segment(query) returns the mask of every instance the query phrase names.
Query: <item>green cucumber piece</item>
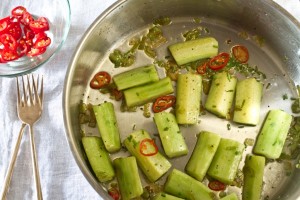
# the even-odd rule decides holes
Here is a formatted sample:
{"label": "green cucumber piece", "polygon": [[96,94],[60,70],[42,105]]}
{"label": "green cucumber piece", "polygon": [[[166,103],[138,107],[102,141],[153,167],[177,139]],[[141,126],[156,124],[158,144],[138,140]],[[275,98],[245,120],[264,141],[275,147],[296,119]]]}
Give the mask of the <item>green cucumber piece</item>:
{"label": "green cucumber piece", "polygon": [[195,124],[198,122],[198,118],[200,114],[200,106],[202,87],[202,79],[200,75],[187,73],[189,74],[179,74],[178,76],[177,85],[176,96],[177,94],[176,101],[176,110],[175,108],[177,122],[180,124]]}
{"label": "green cucumber piece", "polygon": [[242,156],[244,149],[244,145],[234,140],[222,138],[220,142],[217,150],[210,166],[207,173],[209,176],[223,183],[228,184],[232,184],[233,181],[236,175]]}
{"label": "green cucumber piece", "polygon": [[238,198],[236,194],[237,193],[232,193],[220,199],[221,200],[238,200]]}
{"label": "green cucumber piece", "polygon": [[185,155],[188,153],[188,149],[182,134],[177,123],[175,116],[171,113],[163,112],[159,112],[161,113],[155,113],[153,118],[159,133],[160,138],[162,143],[162,145],[167,156],[171,158],[180,156]]}
{"label": "green cucumber piece", "polygon": [[143,193],[143,189],[138,170],[137,161],[136,163],[136,158],[132,156],[124,158],[116,158],[113,162],[116,171],[116,175],[121,195],[122,199],[123,200],[130,200],[134,198],[140,197]]}
{"label": "green cucumber piece", "polygon": [[254,78],[249,78],[240,81],[237,83],[236,90],[235,105],[233,121],[239,123],[250,125],[257,125],[259,122],[260,110],[262,95],[263,85]]}
{"label": "green cucumber piece", "polygon": [[137,68],[127,71],[124,72],[114,76],[113,79],[114,82],[117,87],[118,90],[122,90],[141,85],[152,82],[155,82],[159,80],[159,77],[156,69],[154,65],[147,65],[149,66],[145,66]]}
{"label": "green cucumber piece", "polygon": [[162,193],[157,194],[152,200],[185,200],[182,198],[176,197],[172,195],[167,194],[162,192]]}
{"label": "green cucumber piece", "polygon": [[173,88],[171,78],[167,77],[155,82],[144,85],[135,87],[125,90],[124,91],[124,96],[128,107],[139,106],[152,101],[157,98],[161,96],[169,94],[173,92],[174,90]]}
{"label": "green cucumber piece", "polygon": [[176,169],[173,169],[171,173],[170,173],[164,186],[164,191],[177,197],[183,198],[189,200],[212,200],[213,198],[213,193],[207,186],[188,175]]}
{"label": "green cucumber piece", "polygon": [[157,154],[150,156],[146,156],[141,153],[140,148],[140,143],[145,139],[151,139],[149,133],[144,130],[139,130],[132,133],[124,140],[124,144],[128,150],[132,155],[136,157],[138,165],[146,176],[151,182],[153,182],[157,180],[162,176],[170,169],[171,165],[171,164],[159,151]]}
{"label": "green cucumber piece", "polygon": [[244,182],[243,186],[242,199],[245,200],[254,200],[261,199],[261,195],[263,183],[263,179],[265,163],[265,158],[261,156],[251,155],[247,154],[245,161],[245,164],[243,169],[244,175]]}
{"label": "green cucumber piece", "polygon": [[112,153],[118,151],[121,147],[120,137],[118,125],[117,121],[113,104],[110,102],[106,102],[99,105],[94,105],[93,108],[94,113],[96,118],[98,129],[99,131],[105,146],[108,152]]}
{"label": "green cucumber piece", "polygon": [[215,56],[218,54],[218,42],[215,38],[209,37],[205,37],[207,38],[202,38],[183,42],[177,43],[169,46],[169,49],[177,64],[181,65],[198,60]]}
{"label": "green cucumber piece", "polygon": [[97,178],[100,182],[104,182],[109,181],[113,179],[115,175],[114,169],[108,153],[105,147],[101,138],[93,136],[85,136],[87,137],[82,137],[82,143],[89,162],[93,171]]}
{"label": "green cucumber piece", "polygon": [[262,128],[259,134],[255,145],[253,149],[255,154],[263,155],[264,156],[271,159],[276,159],[280,157],[286,138],[292,121],[292,116],[284,111],[280,110],[270,110],[265,120]]}
{"label": "green cucumber piece", "polygon": [[191,176],[195,178],[200,181],[202,181],[207,172],[208,169],[211,163],[216,152],[221,139],[221,137],[217,134],[205,131],[202,131],[198,136],[197,142],[194,149],[192,154],[185,168],[186,172]]}
{"label": "green cucumber piece", "polygon": [[236,77],[230,75],[226,72],[220,72],[222,73],[218,73],[213,76],[212,81],[208,95],[205,104],[205,108],[210,112],[220,117],[229,119],[231,107],[233,102],[236,87],[237,79]]}

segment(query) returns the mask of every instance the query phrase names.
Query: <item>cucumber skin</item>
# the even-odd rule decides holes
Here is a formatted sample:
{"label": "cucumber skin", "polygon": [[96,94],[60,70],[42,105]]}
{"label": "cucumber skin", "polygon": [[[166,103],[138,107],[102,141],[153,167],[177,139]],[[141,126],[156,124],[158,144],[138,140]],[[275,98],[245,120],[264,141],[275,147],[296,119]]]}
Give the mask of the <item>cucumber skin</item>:
{"label": "cucumber skin", "polygon": [[265,120],[261,130],[259,134],[255,145],[253,151],[256,154],[262,155],[268,158],[272,159],[276,159],[280,157],[286,138],[292,121],[292,116],[284,111],[280,110],[270,110]]}
{"label": "cucumber skin", "polygon": [[118,151],[121,147],[120,135],[117,121],[113,104],[110,102],[106,102],[99,105],[94,105],[93,108],[94,113],[96,118],[98,129],[103,140],[105,146],[108,152],[112,153]]}
{"label": "cucumber skin", "polygon": [[250,125],[256,125],[259,123],[260,115],[260,110],[262,95],[263,85],[254,78],[248,78],[250,79],[245,79],[237,83],[236,92],[235,106],[234,113],[233,121],[239,123]]}
{"label": "cucumber skin", "polygon": [[218,73],[213,76],[211,86],[205,104],[205,109],[221,118],[229,118],[230,111],[234,100],[235,89],[236,89],[237,78],[233,76],[231,76],[226,72],[220,72],[222,73]]}
{"label": "cucumber skin", "polygon": [[163,112],[159,112],[161,113],[155,113],[154,116],[154,120],[157,127],[162,144],[165,152],[167,156],[171,158],[180,156],[185,155],[188,153],[188,149],[182,134],[177,123],[175,116],[171,113]]}
{"label": "cucumber skin", "polygon": [[100,182],[104,182],[112,180],[115,176],[115,172],[111,161],[108,153],[105,147],[101,138],[93,136],[85,136],[87,137],[82,137],[82,143],[86,154],[93,171],[97,178]]}
{"label": "cucumber skin", "polygon": [[243,186],[242,199],[245,200],[254,200],[261,199],[261,195],[263,184],[263,179],[265,163],[265,158],[261,156],[251,155],[249,153],[246,157],[245,161],[245,165],[243,169],[244,175],[244,182]]}
{"label": "cucumber skin", "polygon": [[236,194],[237,193],[232,193],[220,199],[221,200],[238,200],[238,198]]}
{"label": "cucumber skin", "polygon": [[158,74],[154,65],[147,65],[149,66],[145,66],[126,71],[117,75],[113,77],[113,80],[118,90],[122,90],[141,85],[148,83],[154,82],[159,80],[159,78]]}
{"label": "cucumber skin", "polygon": [[150,138],[149,133],[144,130],[139,130],[132,133],[124,140],[124,144],[129,152],[134,156],[136,157],[138,165],[146,176],[151,182],[155,182],[157,180],[162,176],[170,169],[171,165],[171,163],[159,152],[156,154],[152,156],[145,156],[140,153],[140,149],[139,145],[142,140],[148,138]]}
{"label": "cucumber skin", "polygon": [[135,157],[131,156],[130,157],[122,158],[116,158],[113,162],[116,171],[116,175],[122,199],[123,200],[130,200],[137,197],[141,196],[143,193],[143,189],[139,174],[137,165]]}
{"label": "cucumber skin", "polygon": [[205,37],[207,38],[202,38],[194,40],[177,43],[169,46],[169,49],[176,62],[178,65],[182,65],[187,63],[205,58],[209,58],[217,55],[218,53],[218,42],[215,38],[209,37]]}
{"label": "cucumber skin", "polygon": [[156,195],[152,200],[183,200],[185,199],[177,197],[164,193],[160,193]]}
{"label": "cucumber skin", "polygon": [[221,138],[219,145],[212,162],[208,170],[207,174],[211,177],[223,183],[228,184],[232,184],[233,181],[236,175],[242,156],[244,149],[244,145],[234,140],[229,139]]}
{"label": "cucumber skin", "polygon": [[213,200],[213,193],[207,186],[188,175],[176,169],[173,169],[171,173],[170,173],[164,186],[164,191],[172,195],[189,200]]}
{"label": "cucumber skin", "polygon": [[198,122],[198,118],[200,113],[200,106],[202,87],[202,79],[200,75],[194,74],[179,74],[178,76],[177,85],[176,96],[177,94],[176,101],[176,107],[175,111],[176,113],[176,117],[178,124],[195,124]]}
{"label": "cucumber skin", "polygon": [[174,92],[171,79],[167,77],[155,82],[144,85],[135,87],[125,90],[124,91],[124,95],[127,106],[130,107],[139,106],[152,101],[157,98],[161,96],[169,94]]}
{"label": "cucumber skin", "polygon": [[200,181],[202,181],[207,172],[208,169],[210,165],[217,150],[221,137],[218,135],[214,133],[203,131],[198,136],[197,142],[192,154],[185,168],[186,172],[191,176]]}

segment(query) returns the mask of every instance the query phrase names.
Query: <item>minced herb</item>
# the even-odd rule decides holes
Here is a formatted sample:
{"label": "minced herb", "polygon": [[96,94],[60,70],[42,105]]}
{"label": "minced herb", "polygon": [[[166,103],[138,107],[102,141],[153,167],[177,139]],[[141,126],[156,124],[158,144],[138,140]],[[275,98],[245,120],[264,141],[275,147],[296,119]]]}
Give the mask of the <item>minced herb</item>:
{"label": "minced herb", "polygon": [[196,40],[194,39],[199,39],[201,36],[202,27],[198,27],[200,28],[196,28],[188,31],[183,34],[183,36],[185,39],[185,41]]}
{"label": "minced herb", "polygon": [[81,100],[78,106],[79,114],[79,123],[82,124],[88,124],[89,127],[96,127],[96,119],[95,115],[93,111],[93,105],[91,104],[86,104]]}
{"label": "minced herb", "polygon": [[172,21],[171,20],[169,17],[160,17],[156,19],[155,19],[153,23],[154,25],[158,25],[163,26],[171,24]]}
{"label": "minced herb", "polygon": [[283,100],[284,100],[288,99],[288,95],[286,94],[285,94],[282,96]]}

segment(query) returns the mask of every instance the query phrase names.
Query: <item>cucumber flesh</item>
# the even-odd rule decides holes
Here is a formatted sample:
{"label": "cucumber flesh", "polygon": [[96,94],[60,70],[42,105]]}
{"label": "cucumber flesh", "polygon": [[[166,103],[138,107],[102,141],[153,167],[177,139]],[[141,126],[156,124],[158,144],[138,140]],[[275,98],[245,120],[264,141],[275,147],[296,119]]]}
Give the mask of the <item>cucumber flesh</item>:
{"label": "cucumber flesh", "polygon": [[205,37],[207,38],[202,38],[183,42],[177,43],[169,46],[169,49],[177,64],[181,65],[198,60],[215,56],[218,54],[218,42],[215,38],[209,37]]}
{"label": "cucumber flesh", "polygon": [[259,134],[255,145],[253,150],[255,154],[263,155],[264,156],[271,159],[276,159],[280,157],[286,138],[292,121],[292,116],[284,111],[280,110],[270,110],[265,120],[262,128]]}
{"label": "cucumber flesh", "polygon": [[193,177],[200,181],[202,181],[207,172],[208,169],[210,165],[217,150],[219,143],[221,139],[220,136],[214,133],[203,131],[198,136],[197,142],[192,154],[187,164],[185,169],[187,173],[188,174]]}
{"label": "cucumber flesh", "polygon": [[122,90],[141,85],[148,83],[154,82],[159,80],[159,77],[156,69],[154,65],[147,65],[149,66],[145,66],[137,68],[127,71],[124,72],[114,76],[113,79],[114,82],[117,87],[118,90]]}
{"label": "cucumber flesh", "polygon": [[200,106],[202,87],[202,79],[200,75],[195,74],[191,74],[187,73],[189,74],[179,74],[178,76],[177,85],[176,96],[177,94],[176,101],[176,107],[175,111],[176,113],[176,117],[178,124],[195,124],[198,122],[198,118],[200,114]]}
{"label": "cucumber flesh", "polygon": [[220,199],[221,200],[238,200],[238,198],[236,194],[237,193],[232,193]]}
{"label": "cucumber flesh", "polygon": [[161,113],[155,113],[154,116],[154,121],[158,130],[162,145],[167,156],[171,158],[180,156],[185,155],[188,153],[188,149],[182,134],[177,123],[175,116],[171,113],[163,112],[159,112]]}
{"label": "cucumber flesh", "polygon": [[219,145],[212,162],[208,170],[207,174],[211,177],[223,183],[228,184],[232,184],[236,175],[242,156],[244,149],[244,145],[234,140],[222,138],[219,144]]}
{"label": "cucumber flesh", "polygon": [[139,175],[138,168],[135,157],[131,156],[130,157],[122,158],[116,158],[113,162],[113,164],[116,170],[116,175],[122,199],[123,200],[130,200],[134,198],[140,197],[143,193],[143,189],[141,181]]}
{"label": "cucumber flesh", "polygon": [[239,123],[250,125],[256,125],[259,123],[260,115],[260,108],[261,104],[262,94],[263,85],[254,78],[249,78],[240,81],[237,83],[236,92],[235,105],[233,121]]}
{"label": "cucumber flesh", "polygon": [[229,119],[231,109],[234,97],[236,86],[237,81],[236,77],[230,75],[226,72],[220,72],[222,73],[218,73],[213,76],[211,86],[205,104],[205,108],[210,112],[222,118],[226,118]]}
{"label": "cucumber flesh", "polygon": [[164,186],[164,191],[177,197],[183,198],[189,200],[212,200],[213,198],[213,192],[205,185],[202,182],[198,181],[190,176],[176,169],[173,169],[171,173],[170,173]]}
{"label": "cucumber flesh", "polygon": [[157,194],[152,200],[185,200],[182,198],[176,197],[162,192],[162,193]]}
{"label": "cucumber flesh", "polygon": [[120,137],[118,125],[117,121],[113,104],[110,102],[106,102],[99,105],[94,105],[93,108],[94,113],[96,118],[98,129],[99,131],[105,146],[108,152],[112,153],[118,151],[121,147]]}
{"label": "cucumber flesh", "polygon": [[93,136],[90,136],[86,137],[82,137],[82,143],[89,162],[93,171],[100,182],[104,182],[109,181],[113,179],[115,175],[115,172],[111,161],[108,153],[105,147],[101,138]]}
{"label": "cucumber flesh", "polygon": [[139,130],[132,133],[124,140],[124,144],[128,150],[132,155],[136,157],[138,165],[146,176],[151,182],[153,182],[157,180],[162,176],[170,169],[171,165],[171,163],[159,152],[156,154],[151,156],[147,156],[143,155],[140,151],[140,143],[145,139],[151,139],[149,133],[144,130]]}
{"label": "cucumber flesh", "polygon": [[245,161],[245,165],[243,169],[244,175],[244,182],[243,186],[242,199],[245,200],[254,200],[261,199],[261,196],[263,184],[263,179],[265,163],[265,158],[261,156],[252,155],[248,154],[246,157]]}
{"label": "cucumber flesh", "polygon": [[139,106],[152,101],[158,97],[172,93],[174,90],[173,88],[171,78],[170,80],[169,76],[158,81],[144,85],[131,88],[130,89],[124,90],[124,95],[127,106],[130,107]]}

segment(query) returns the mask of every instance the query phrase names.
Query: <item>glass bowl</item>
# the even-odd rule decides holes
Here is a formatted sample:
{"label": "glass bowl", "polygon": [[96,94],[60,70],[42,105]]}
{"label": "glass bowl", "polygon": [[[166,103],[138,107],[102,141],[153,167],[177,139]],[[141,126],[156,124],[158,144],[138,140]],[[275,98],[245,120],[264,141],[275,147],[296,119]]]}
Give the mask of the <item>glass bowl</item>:
{"label": "glass bowl", "polygon": [[71,15],[69,0],[42,0],[44,1],[36,0],[25,1],[23,0],[15,0],[13,1],[8,1],[0,6],[0,17],[1,19],[11,15],[11,10],[18,6],[24,6],[28,12],[32,15],[34,19],[41,17],[47,18],[50,27],[48,31],[46,31],[47,36],[51,39],[51,44],[48,46],[46,51],[42,54],[33,57],[23,56],[16,60],[4,63],[0,63],[0,76],[8,77],[12,77],[28,73],[36,69],[42,65],[46,62],[58,52],[63,44],[67,36],[70,26],[70,13]]}

